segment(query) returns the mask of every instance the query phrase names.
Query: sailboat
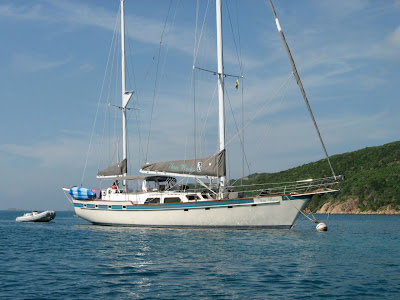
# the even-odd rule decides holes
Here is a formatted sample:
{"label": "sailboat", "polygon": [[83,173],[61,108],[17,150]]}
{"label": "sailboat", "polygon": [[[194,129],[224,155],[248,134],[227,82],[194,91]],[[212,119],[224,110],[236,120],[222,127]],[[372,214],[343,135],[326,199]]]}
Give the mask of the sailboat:
{"label": "sailboat", "polygon": [[[127,105],[133,93],[125,90],[125,61],[124,0],[121,1],[122,94],[122,105],[123,159],[114,165],[98,172],[97,178],[107,178],[124,183],[120,189],[117,183],[111,187],[97,191],[82,187],[64,188],[74,207],[77,216],[94,224],[121,226],[187,227],[269,228],[277,228],[290,229],[313,196],[339,192],[338,184],[340,177],[334,174],[330,177],[287,182],[280,185],[255,184],[229,186],[227,179],[226,163],[224,102],[224,78],[221,9],[221,0],[216,0],[216,14],[218,71],[219,127],[219,150],[216,154],[201,158],[149,163],[143,165],[140,171],[143,175],[132,176],[127,174],[127,148],[126,115]],[[276,22],[292,63],[293,70],[315,124],[313,116],[292,59],[274,10]],[[194,178],[202,188],[192,188],[188,185],[178,183],[177,177]],[[128,181],[140,182],[135,191],[128,188]]]}

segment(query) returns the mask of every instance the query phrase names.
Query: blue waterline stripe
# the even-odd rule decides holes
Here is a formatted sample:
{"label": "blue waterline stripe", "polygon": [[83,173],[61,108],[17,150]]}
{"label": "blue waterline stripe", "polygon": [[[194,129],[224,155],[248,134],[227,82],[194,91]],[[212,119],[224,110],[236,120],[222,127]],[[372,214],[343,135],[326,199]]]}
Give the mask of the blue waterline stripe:
{"label": "blue waterline stripe", "polygon": [[[181,209],[211,208],[213,208],[234,205],[238,205],[253,204],[254,202],[254,198],[246,198],[248,199],[226,200],[213,201],[201,202],[179,203],[163,204],[150,204],[146,205],[142,204],[130,205],[107,205],[101,204],[96,206],[95,204],[74,203],[74,207],[88,209],[111,210],[158,210]],[[281,199],[283,201],[310,198],[310,195],[306,195],[295,197],[289,195],[285,196],[282,196]],[[268,204],[268,201],[263,203],[255,203],[256,204]]]}
{"label": "blue waterline stripe", "polygon": [[289,195],[285,196],[282,196],[282,200],[284,201],[289,200],[307,199],[312,197],[312,195],[308,195],[296,196],[296,197]]}

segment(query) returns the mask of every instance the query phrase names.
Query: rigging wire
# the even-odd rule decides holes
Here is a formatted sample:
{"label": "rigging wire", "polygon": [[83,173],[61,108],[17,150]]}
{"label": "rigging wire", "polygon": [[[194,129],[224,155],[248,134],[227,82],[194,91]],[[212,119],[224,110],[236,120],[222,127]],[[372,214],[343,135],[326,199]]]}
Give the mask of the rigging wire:
{"label": "rigging wire", "polygon": [[[243,78],[243,69],[241,49],[240,28],[239,24],[240,24],[239,20],[238,7],[238,1],[236,1],[236,16],[237,32],[239,48],[237,45],[235,37],[235,34],[232,23],[232,19],[230,13],[228,2],[225,2],[229,21],[232,33],[236,54],[240,70],[240,77]],[[246,162],[249,169],[249,166],[245,152],[245,143],[244,139],[245,137],[245,133],[243,129],[240,139],[242,156],[242,174],[241,179],[242,181],[244,176],[245,170],[245,164]],[[241,92],[241,106],[242,128],[244,125],[244,90],[243,81],[242,79]],[[235,121],[236,128],[237,127],[236,120]]]}
{"label": "rigging wire", "polygon": [[[110,77],[107,97],[106,102],[108,103],[107,108],[105,113],[109,115],[109,118],[105,117],[104,121],[104,125],[105,125],[103,130],[102,141],[103,142],[105,135],[105,129],[107,124],[108,124],[109,127],[108,132],[111,133],[111,129],[113,128],[114,129],[114,133],[113,134],[108,136],[108,149],[109,153],[113,153],[113,155],[109,155],[110,159],[109,163],[107,164],[111,165],[114,159],[115,151],[114,145],[117,144],[112,142],[112,138],[115,138],[115,119],[114,120],[114,126],[112,126],[111,122],[107,122],[107,120],[111,120],[111,112],[110,108],[111,104],[111,96],[113,83],[113,79],[112,75],[114,71],[114,67],[117,68],[118,63],[116,63],[117,54],[115,53],[119,52],[119,46],[118,40],[119,42],[119,37],[117,34],[117,29],[115,29],[116,38],[114,40],[114,48],[113,59],[110,71]],[[101,156],[101,152],[100,151],[99,159],[99,161]],[[119,70],[115,70],[116,73]],[[101,150],[104,147],[100,147]],[[115,95],[114,97],[114,102],[115,100]],[[114,114],[115,116],[115,111]]]}
{"label": "rigging wire", "polygon": [[[261,141],[257,150],[253,156],[253,161],[255,161],[257,156],[261,149],[263,144],[264,144],[266,138],[270,131],[272,127],[272,125],[276,118],[279,112],[283,102],[289,89],[290,85],[292,81],[290,79],[289,82],[287,84],[286,90],[285,90],[283,95],[282,96],[280,103],[276,111],[275,112],[274,116],[271,121],[268,128],[265,133],[264,136]],[[293,78],[292,76],[289,78]],[[251,165],[253,162],[250,163],[250,164]]]}
{"label": "rigging wire", "polygon": [[[234,45],[235,47],[237,59],[239,64],[240,70],[241,75],[243,75],[242,61],[240,56],[239,58],[239,53],[238,48],[237,46],[234,32],[231,18],[229,8],[228,2],[227,1],[225,2],[228,14],[228,18],[229,20],[232,33]],[[239,38],[240,36],[240,31],[238,34]],[[239,27],[239,22],[238,24],[238,29]]]}
{"label": "rigging wire", "polygon": [[[138,156],[138,164],[140,165],[147,161],[147,157],[148,149],[145,154],[144,146],[142,141],[142,137],[140,123],[140,112],[138,109],[134,109],[135,111],[135,117],[137,126],[139,141],[138,145],[140,154],[142,154]],[[151,68],[154,63],[156,56],[158,52],[158,64],[160,60],[160,49],[161,45],[160,45],[152,57],[153,57],[152,61],[147,70],[143,78],[141,86],[145,83],[148,76]],[[174,25],[176,17],[179,0],[175,7],[175,11],[172,24],[170,31],[171,31]],[[160,78],[162,78],[164,72],[168,50],[168,45],[167,50],[165,55],[164,62],[161,73]],[[139,104],[139,97],[141,93],[141,88],[136,88],[136,103]],[[155,98],[157,88],[154,88],[153,103],[156,101]],[[149,128],[148,139],[149,144],[149,138],[151,134],[151,130]],[[157,69],[156,80],[157,82],[158,67],[157,63]],[[167,24],[167,19],[164,25],[164,30]],[[130,112],[128,118],[130,118],[133,112]],[[171,0],[169,8],[171,7],[172,3]],[[153,113],[152,111],[151,118],[152,120]],[[128,44],[129,50],[130,48],[130,44]],[[162,36],[161,40],[160,44],[162,43]],[[132,70],[133,68],[133,62],[132,64]],[[143,160],[140,158],[142,156]],[[169,9],[168,14],[169,16]],[[163,36],[164,32],[163,30]],[[128,75],[129,77],[129,72]],[[136,86],[136,81],[135,84]],[[151,124],[150,127],[151,129]]]}
{"label": "rigging wire", "polygon": [[301,80],[296,68],[294,60],[292,56],[281,27],[273,5],[272,0],[269,0],[275,19],[277,27],[284,45],[291,64],[292,69],[294,76],[295,74],[296,81],[300,89],[307,107],[317,133],[324,152],[326,157],[333,176],[336,180],[336,176],[330,160],[329,157],[327,150],[324,143],[319,129],[317,123],[315,119],[310,105],[305,91],[302,84]]}
{"label": "rigging wire", "polygon": [[[210,1],[211,0],[208,0],[205,13],[203,20],[203,22],[200,34],[199,39],[197,43],[197,49],[195,49],[194,53],[193,68],[195,68],[196,63],[199,49],[203,35],[206,24],[209,9]],[[198,24],[196,22],[196,27]],[[197,32],[197,28],[196,28],[196,33]],[[197,14],[199,13],[197,10]],[[196,48],[196,43],[195,46]]]}
{"label": "rigging wire", "polygon": [[239,134],[252,123],[264,109],[275,97],[279,92],[287,83],[291,78],[293,73],[290,74],[290,75],[285,81],[279,88],[264,104],[253,116],[254,117],[250,118],[248,122],[242,128],[239,132],[232,136],[232,138],[225,144],[228,145],[236,138],[236,136]]}
{"label": "rigging wire", "polygon": [[[139,146],[139,154],[138,159],[140,164],[145,162],[145,154],[144,145],[142,137],[142,133],[140,123],[141,123],[140,118],[140,110],[138,109],[134,109],[135,117],[137,126],[139,143],[138,148]],[[139,83],[135,93],[137,106],[139,106],[140,102],[142,89],[144,85],[145,81],[146,82],[154,63],[157,49],[152,57],[151,61],[146,69],[145,75],[141,78],[143,78],[141,83]],[[132,112],[131,111],[128,115],[128,120],[131,116]],[[129,46],[130,48],[130,44],[128,44]],[[131,53],[133,53],[131,49]]]}
{"label": "rigging wire", "polygon": [[[104,89],[106,78],[108,66],[109,66],[112,49],[112,45],[114,41],[116,35],[116,31],[114,28],[114,33],[113,37],[111,41],[110,48],[106,65],[106,70],[103,77],[102,85],[100,90],[100,94],[98,100],[95,116],[94,122],[93,123],[92,130],[85,162],[81,180],[81,185],[82,187],[83,183],[87,166],[90,152],[93,140],[95,128],[95,126],[97,122],[98,115],[100,107],[100,104]],[[116,18],[116,23],[114,27],[116,29],[117,25],[118,18]],[[119,15],[120,14],[120,10],[119,9],[118,14]]]}
{"label": "rigging wire", "polygon": [[[227,89],[225,89],[225,94],[227,97],[229,105],[234,122],[236,128],[237,134],[238,137],[242,147],[243,149],[243,142],[242,137],[239,133],[239,129],[238,124],[236,120],[232,106],[230,99],[229,94]],[[250,165],[248,161],[246,156],[244,156],[244,158],[247,164],[248,168],[249,171],[250,169]]]}
{"label": "rigging wire", "polygon": [[[138,149],[138,155],[136,156],[138,165],[140,165],[141,159],[141,155],[143,152],[143,148],[141,136],[140,119],[140,114],[136,111],[139,109],[131,109],[133,110],[128,109],[127,120],[130,120],[133,112],[131,111],[134,110],[135,112],[135,116],[137,131],[138,141],[137,145]],[[129,55],[129,60],[130,68],[126,68],[126,76],[129,83],[133,82],[133,85],[135,93],[135,97],[133,102],[138,106],[139,98],[137,91],[137,85],[133,60],[133,55]],[[130,39],[126,39],[126,43],[129,49],[129,53],[133,53],[131,48],[131,44]],[[128,143],[128,158],[129,156],[128,162],[131,163],[131,153],[130,148]],[[129,36],[128,26],[125,26],[125,30],[126,36]],[[134,169],[131,164],[128,169]],[[130,67],[132,70],[132,80],[131,78]],[[127,57],[125,55],[125,60]]]}
{"label": "rigging wire", "polygon": [[[189,99],[192,99],[192,95],[193,97],[193,106],[195,106],[195,101],[196,103],[195,97],[196,93],[195,92],[195,81],[196,83],[195,74],[195,67],[194,69],[196,58],[196,53],[197,37],[199,14],[199,8],[200,4],[199,1],[201,0],[198,0],[196,6],[196,12],[195,27],[195,31],[193,49],[193,60],[192,67],[193,65],[192,72],[190,94]],[[188,139],[189,134],[187,132],[186,134],[185,149],[184,158],[186,159],[187,155]],[[196,155],[196,143],[194,145],[195,153],[195,157]],[[194,133],[194,140],[196,141],[196,136]]]}
{"label": "rigging wire", "polygon": [[[108,135],[108,145],[109,159],[108,166],[116,162],[114,161],[120,161],[119,156],[119,147],[122,137],[117,130],[117,120],[119,119],[119,115],[118,110],[111,111],[110,106],[119,107],[117,100],[120,99],[120,89],[116,88],[120,83],[118,76],[111,76],[114,74],[121,74],[121,67],[118,61],[117,63],[116,61],[118,57],[117,53],[121,53],[120,35],[119,37],[118,30],[119,26],[116,26],[114,32],[115,35],[113,51],[114,50],[112,63],[111,68],[109,73],[110,77],[107,97],[106,102],[108,103],[105,115],[101,146],[100,145],[99,166],[102,152],[104,139],[106,135],[105,133],[106,125],[109,125],[108,132],[113,134]],[[114,99],[114,104],[112,104],[110,99]],[[117,19],[118,23],[120,20],[120,15]],[[113,111],[113,117],[110,116]],[[111,97],[112,92],[115,94]],[[110,120],[108,124],[106,120]],[[113,83],[113,77],[115,81]],[[110,121],[113,120],[113,123]]]}
{"label": "rigging wire", "polygon": [[[198,21],[199,11],[197,5],[196,24],[196,28],[195,43],[194,52],[193,69],[198,69],[203,70],[195,66],[197,59],[198,52],[203,34],[206,22],[209,4],[210,1],[208,1],[207,8],[204,16],[203,23],[198,44],[197,41]],[[243,78],[243,72],[241,55],[241,51],[238,50],[238,44],[234,38],[234,43],[239,66],[240,66],[241,76],[233,76],[239,78],[239,77]],[[214,89],[214,93],[205,117],[203,128],[200,133],[200,139],[202,140],[204,136],[207,122],[211,106],[214,99],[215,93]],[[229,10],[229,6],[227,4],[227,9],[230,23],[230,27],[234,37],[235,34],[233,27],[233,23],[230,14]],[[195,116],[194,121],[194,126],[197,127],[197,118],[196,99],[194,96],[194,112]],[[195,155],[197,155],[197,132],[194,128],[195,151]],[[243,104],[242,107],[242,123],[244,122],[243,109]],[[240,42],[240,38],[239,23],[238,25],[238,30],[239,40]],[[242,141],[242,151],[244,154],[244,146]],[[195,73],[194,71],[192,77],[195,81]],[[243,102],[243,86],[242,89],[242,104]],[[195,84],[193,84],[193,89],[195,93]],[[238,129],[237,123],[235,119],[235,124]],[[197,48],[195,47],[197,42]]]}
{"label": "rigging wire", "polygon": [[[239,50],[239,54],[241,70],[242,79],[241,86],[241,96],[242,116],[242,128],[244,125],[244,84],[243,73],[244,75],[243,67],[243,63],[242,59],[243,59],[242,55],[241,38],[240,30],[239,23],[240,25],[239,18],[238,0],[236,0],[236,13],[238,38]],[[243,129],[242,136],[243,145],[242,152],[242,171],[241,184],[243,184],[244,172],[244,168],[245,158],[244,160],[245,154],[245,132]]]}
{"label": "rigging wire", "polygon": [[[207,111],[201,132],[200,136],[200,140],[206,140],[205,138],[206,126],[208,122],[208,118],[212,107],[213,107],[214,101],[216,99],[216,95],[218,86],[216,83],[215,86],[212,97],[211,96],[211,100],[209,103],[208,109]],[[217,149],[218,151],[218,146]]]}
{"label": "rigging wire", "polygon": [[[173,17],[171,24],[168,29],[168,33],[172,31],[174,27],[177,13],[180,0],[179,2],[179,0],[176,2],[175,9]],[[163,66],[162,66],[160,78],[163,78],[163,76],[167,60],[166,58],[167,58],[169,50],[169,43],[166,43],[166,50],[165,50]],[[172,0],[171,1],[171,6],[172,4]]]}
{"label": "rigging wire", "polygon": [[152,105],[150,121],[146,148],[145,161],[147,161],[148,154],[149,148],[150,136],[152,125],[153,116],[156,98],[156,94],[158,87],[158,73],[160,60],[161,52],[161,48],[163,40],[163,38],[167,24],[171,7],[172,3],[172,0],[171,0],[168,9],[167,17],[166,17],[163,28],[159,44],[157,62],[156,70],[156,74],[154,88]]}
{"label": "rigging wire", "polygon": [[[196,10],[195,33],[193,48],[193,63],[189,99],[192,99],[193,103],[193,115],[194,113],[193,122],[194,155],[197,159],[197,138],[198,140],[197,133],[197,120],[196,97],[196,67],[195,67],[201,42],[207,19],[210,4],[210,0],[208,0],[206,7],[205,13],[203,19],[200,35],[198,33],[200,9],[200,0],[198,0],[197,3]],[[186,158],[188,155],[188,146],[189,142],[188,141],[190,134],[189,135],[190,126],[187,126],[186,138],[185,145],[185,152],[184,157]],[[190,104],[188,101],[188,108]]]}

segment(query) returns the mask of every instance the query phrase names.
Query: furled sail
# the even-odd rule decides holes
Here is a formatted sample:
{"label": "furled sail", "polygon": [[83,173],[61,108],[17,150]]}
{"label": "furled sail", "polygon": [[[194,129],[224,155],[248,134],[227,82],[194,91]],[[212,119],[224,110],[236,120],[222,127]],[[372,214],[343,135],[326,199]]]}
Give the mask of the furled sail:
{"label": "furled sail", "polygon": [[104,177],[111,177],[126,174],[127,170],[127,159],[124,159],[116,164],[109,167],[105,169],[101,170],[97,173],[97,177],[99,178]]}
{"label": "furled sail", "polygon": [[226,175],[225,150],[223,150],[218,153],[214,155],[203,158],[171,161],[151,163],[145,164],[140,171],[143,173],[158,174],[172,174],[179,175],[202,176],[220,177]]}

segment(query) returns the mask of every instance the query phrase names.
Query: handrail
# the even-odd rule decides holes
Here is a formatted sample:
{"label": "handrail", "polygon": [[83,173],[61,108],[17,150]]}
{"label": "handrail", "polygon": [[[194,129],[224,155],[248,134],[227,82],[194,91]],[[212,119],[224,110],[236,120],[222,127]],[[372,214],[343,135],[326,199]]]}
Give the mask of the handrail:
{"label": "handrail", "polygon": [[[330,177],[314,179],[310,179],[306,181],[286,182],[280,184],[276,183],[259,183],[243,185],[227,186],[225,188],[225,193],[233,192],[237,192],[240,196],[238,197],[276,195],[280,195],[299,194],[308,193],[319,190],[339,190],[339,179],[342,179],[342,176],[337,176],[335,177]],[[187,189],[184,191],[188,193],[192,193],[205,192],[204,188],[197,188],[195,189]],[[217,187],[214,188],[217,190]]]}

